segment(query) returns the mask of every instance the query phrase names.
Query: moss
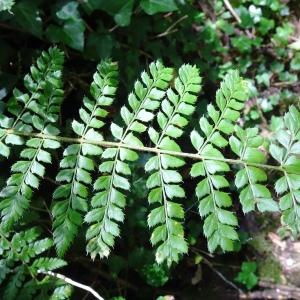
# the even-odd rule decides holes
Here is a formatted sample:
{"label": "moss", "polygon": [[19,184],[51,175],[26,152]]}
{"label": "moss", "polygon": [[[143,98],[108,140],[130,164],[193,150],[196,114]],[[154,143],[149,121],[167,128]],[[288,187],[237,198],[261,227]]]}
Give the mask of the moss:
{"label": "moss", "polygon": [[272,248],[273,246],[271,242],[267,239],[267,233],[265,232],[261,232],[254,236],[250,242],[249,240],[249,245],[250,245],[260,254],[264,254],[270,252],[272,252]]}
{"label": "moss", "polygon": [[252,240],[249,243],[261,257],[258,261],[258,271],[260,279],[263,280],[271,281],[275,283],[282,283],[282,271],[280,263],[275,258],[272,253],[274,246],[270,240],[268,240],[266,232],[261,232],[254,236]]}
{"label": "moss", "polygon": [[282,270],[280,264],[273,256],[270,256],[265,259],[258,262],[258,269],[259,277],[263,280],[271,281],[275,283],[282,283]]}

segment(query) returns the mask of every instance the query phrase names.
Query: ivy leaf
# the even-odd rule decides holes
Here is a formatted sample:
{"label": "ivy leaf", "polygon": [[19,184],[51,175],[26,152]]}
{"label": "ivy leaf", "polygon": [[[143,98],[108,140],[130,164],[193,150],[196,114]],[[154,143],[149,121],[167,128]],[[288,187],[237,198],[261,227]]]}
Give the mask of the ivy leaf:
{"label": "ivy leaf", "polygon": [[14,20],[19,26],[19,27],[23,28],[39,38],[42,36],[42,20],[40,14],[40,12],[37,7],[34,3],[27,1],[29,2],[21,2],[17,3],[14,5],[12,10],[14,15]]}
{"label": "ivy leaf", "polygon": [[128,0],[108,1],[88,0],[88,7],[92,10],[99,9],[105,11],[109,14],[114,17],[115,22],[120,26],[127,26],[130,24],[133,7],[134,1],[132,0]]}
{"label": "ivy leaf", "polygon": [[61,6],[57,11],[56,15],[59,19],[63,21],[63,26],[59,27],[54,25],[50,25],[47,29],[47,35],[50,40],[54,42],[62,42],[66,44],[72,48],[83,52],[84,44],[84,36],[85,26],[83,21],[80,17],[78,6],[80,4],[74,1],[69,1]]}
{"label": "ivy leaf", "polygon": [[75,21],[74,20],[70,20],[66,21],[63,27],[63,31],[65,35],[66,39],[63,40],[68,46],[76,50],[83,51],[84,45],[84,35],[85,27],[84,22],[80,19]]}
{"label": "ivy leaf", "polygon": [[178,7],[174,0],[167,0],[163,1],[155,0],[142,0],[140,4],[142,8],[147,14],[152,15],[159,13],[169,12],[178,10]]}

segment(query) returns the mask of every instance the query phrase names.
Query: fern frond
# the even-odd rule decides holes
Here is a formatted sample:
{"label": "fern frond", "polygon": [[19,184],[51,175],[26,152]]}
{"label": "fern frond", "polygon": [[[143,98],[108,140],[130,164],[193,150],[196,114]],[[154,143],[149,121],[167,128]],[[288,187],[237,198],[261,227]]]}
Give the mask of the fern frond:
{"label": "fern frond", "polygon": [[[111,249],[114,245],[115,237],[119,236],[120,231],[118,223],[123,221],[124,217],[124,209],[126,202],[125,196],[122,190],[130,190],[130,185],[127,177],[131,173],[130,168],[127,162],[136,160],[139,156],[135,151],[119,147],[114,147],[105,150],[102,155],[104,162],[100,165],[99,170],[102,174],[94,183],[94,188],[97,192],[93,197],[91,202],[93,209],[86,214],[85,221],[90,224],[86,236],[88,242],[87,247],[87,251],[93,259],[97,255],[104,257],[109,255]],[[128,98],[130,109],[125,106],[121,107],[121,115],[126,127],[122,127],[116,124],[112,123],[111,128],[112,135],[121,143],[142,146],[143,144],[137,136],[146,130],[146,124],[153,119],[155,110],[159,107],[168,85],[172,78],[172,69],[165,67],[159,62],[149,64],[150,75],[145,72],[142,73],[141,80],[136,80],[133,91]]]}
{"label": "fern frond", "polygon": [[49,300],[63,300],[71,298],[72,292],[73,290],[71,286],[69,285],[61,285],[63,286],[58,286],[53,292]]}
{"label": "fern frond", "polygon": [[72,124],[73,131],[82,139],[82,143],[69,145],[65,150],[63,154],[64,157],[60,163],[60,170],[55,180],[64,183],[55,190],[53,197],[55,201],[52,209],[53,217],[53,233],[57,252],[61,257],[71,244],[77,234],[78,228],[82,223],[82,213],[87,211],[88,185],[92,184],[92,178],[90,173],[94,170],[94,162],[90,157],[102,154],[102,148],[84,141],[90,139],[102,141],[103,137],[98,131],[105,123],[101,120],[106,117],[108,113],[106,107],[110,106],[113,102],[117,87],[118,68],[116,64],[110,61],[104,61],[98,65],[97,70],[93,77],[93,82],[90,88],[91,98],[84,97],[83,102],[84,106],[79,111],[81,122],[74,120]]}
{"label": "fern frond", "polygon": [[[28,139],[25,147],[20,154],[20,159],[12,166],[11,170],[12,174],[7,181],[6,187],[4,187],[0,193],[1,203],[0,201],[1,221],[1,228],[6,231],[12,227],[13,223],[20,219],[25,211],[29,206],[32,197],[33,189],[38,189],[41,180],[45,173],[45,164],[51,163],[51,158],[50,149],[57,149],[60,145],[57,141],[36,137]],[[63,56],[61,52],[55,51],[54,59],[56,64],[51,64],[51,76],[46,79],[41,79],[43,89],[37,87],[38,83],[32,82],[30,83],[37,86],[33,89],[35,93],[39,93],[39,96],[32,96],[32,100],[28,100],[30,110],[20,114],[22,121],[24,116],[31,117],[27,121],[26,129],[29,126],[38,130],[40,134],[45,134],[58,135],[59,131],[55,125],[58,120],[58,116],[63,98],[62,82],[62,70]],[[21,121],[12,126],[24,128]],[[20,111],[21,107],[17,104],[13,110],[15,112]],[[32,68],[32,76],[36,76],[41,75]],[[7,134],[6,141],[12,139],[13,134]],[[48,58],[50,55],[44,53],[43,56]],[[22,94],[23,99],[28,97]],[[48,53],[53,53],[51,48]],[[28,85],[29,79],[25,80]],[[59,52],[59,59],[57,56]]]}
{"label": "fern frond", "polygon": [[[258,128],[248,128],[244,130],[238,126],[235,126],[235,132],[236,136],[231,136],[229,140],[230,146],[233,152],[239,156],[240,160],[244,162],[241,169],[235,174],[235,184],[238,189],[242,189],[239,196],[243,211],[245,213],[255,210],[255,205],[260,212],[271,211],[271,212],[278,211],[278,205],[272,198],[271,193],[266,185],[264,184],[267,180],[267,174],[259,165],[266,162],[266,158],[262,151],[258,149],[262,146],[264,140],[258,133]],[[249,163],[254,164],[258,166],[248,165]]]}
{"label": "fern frond", "polygon": [[8,11],[10,12],[15,3],[15,1],[13,0],[0,0],[0,12],[4,11]]}
{"label": "fern frond", "polygon": [[[61,184],[54,192],[52,209],[53,219],[54,241],[58,254],[62,256],[74,240],[85,213],[84,221],[89,224],[86,234],[88,252],[92,258],[108,256],[115,243],[116,237],[120,235],[120,224],[124,219],[124,209],[126,205],[126,191],[130,190],[129,177],[131,173],[130,162],[138,159],[138,151],[153,153],[144,168],[151,173],[147,181],[149,190],[148,200],[152,208],[147,220],[152,232],[151,241],[156,248],[156,262],[170,264],[178,261],[180,256],[188,251],[183,229],[184,213],[183,206],[175,200],[186,196],[181,184],[183,179],[180,170],[186,159],[196,160],[191,169],[191,176],[200,178],[196,191],[199,202],[199,213],[204,219],[203,231],[208,240],[208,249],[214,252],[218,247],[229,252],[238,238],[236,228],[238,224],[235,214],[231,211],[232,201],[226,176],[231,169],[235,175],[235,185],[240,191],[239,197],[244,213],[257,209],[262,212],[278,210],[278,205],[272,198],[268,185],[266,170],[282,172],[283,176],[276,182],[275,189],[280,196],[279,206],[282,211],[282,222],[295,233],[300,231],[300,113],[293,105],[284,118],[282,130],[278,131],[270,147],[270,154],[280,165],[266,164],[266,155],[259,149],[264,145],[257,129],[251,128],[242,129],[236,124],[248,95],[248,88],[236,70],[226,75],[216,95],[216,106],[208,104],[208,115],[200,118],[200,131],[192,130],[191,141],[197,152],[193,153],[183,152],[177,139],[185,133],[189,115],[193,113],[201,83],[197,67],[183,64],[173,84],[173,71],[158,62],[150,64],[150,73],[143,72],[128,99],[129,105],[121,108],[123,125],[112,123],[110,129],[115,141],[105,141],[100,130],[107,115],[107,107],[112,104],[117,84],[117,64],[106,61],[99,64],[90,89],[90,97],[83,97],[83,107],[79,110],[80,121],[73,121],[72,128],[76,136],[72,137],[60,136],[56,124],[63,94],[62,89],[61,71],[63,59],[60,51],[51,49],[38,60],[37,67],[33,67],[25,82],[28,94],[15,90],[13,99],[8,103],[8,110],[14,117],[0,116],[0,151],[3,156],[9,156],[9,142],[16,145],[24,142],[23,138],[28,138],[19,159],[12,167],[12,174],[0,194],[1,229],[0,249],[6,253],[0,261],[0,282],[10,282],[5,296],[14,298],[17,292],[25,298],[42,297],[44,292],[56,290],[53,299],[68,297],[69,288],[56,281],[50,280],[51,274],[46,272],[64,264],[61,260],[40,257],[41,253],[53,246],[50,239],[38,239],[38,233],[28,231],[8,242],[8,234],[14,223],[18,224],[25,210],[29,207],[33,191],[38,188],[45,171],[45,164],[51,162],[50,150],[58,148],[62,142],[71,144],[65,149],[56,180]],[[102,156],[97,181],[91,182],[97,156]],[[154,147],[144,146],[144,134],[147,130]],[[228,144],[238,159],[226,158]],[[93,183],[94,191],[89,209],[89,187]],[[37,269],[46,276],[37,283],[36,279]],[[147,129],[156,114],[154,126]],[[14,247],[20,247],[15,251],[8,251]]]}
{"label": "fern frond", "polygon": [[282,223],[290,228],[291,231],[295,234],[300,232],[300,157],[299,159],[300,151],[300,112],[295,106],[291,106],[284,117],[284,127],[275,134],[276,141],[270,145],[270,153],[275,160],[280,164],[284,172],[283,176],[276,181],[275,186],[275,190],[280,196],[280,200],[279,205],[282,212]]}
{"label": "fern frond", "polygon": [[36,228],[31,228],[31,229],[13,234],[12,236],[6,235],[0,231],[0,244],[1,254],[5,261],[5,271],[1,270],[1,282],[7,282],[5,289],[1,291],[2,293],[3,299],[38,299],[37,295],[52,290],[52,292],[63,284],[53,281],[53,278],[45,277],[42,281],[42,283],[37,279],[37,275],[42,271],[51,271],[62,267],[66,265],[66,262],[61,259],[42,256],[40,256],[53,246],[52,240],[48,238],[39,239],[41,232]]}
{"label": "fern frond", "polygon": [[30,132],[34,129],[40,130],[38,120],[33,121],[33,116],[37,114],[42,117],[45,113],[41,107],[47,105],[51,92],[51,84],[62,86],[61,72],[64,59],[63,53],[58,49],[54,47],[49,49],[47,52],[43,51],[41,55],[37,60],[36,65],[33,65],[30,70],[30,74],[27,74],[24,78],[24,85],[27,91],[23,93],[19,89],[15,88],[13,91],[13,97],[8,101],[7,108],[13,117],[8,117],[4,115],[0,114],[0,155],[7,157],[9,156],[10,152],[9,144],[16,145],[20,145],[24,143],[24,141],[22,137],[13,133],[12,130],[26,132]]}
{"label": "fern frond", "polygon": [[[156,208],[152,209],[148,217],[148,224],[150,228],[154,228],[151,237],[151,243],[158,247],[156,251],[156,260],[159,264],[166,260],[168,265],[178,261],[179,255],[187,252],[187,244],[184,238],[184,230],[182,224],[184,217],[184,211],[181,205],[175,202],[173,198],[185,198],[185,193],[180,184],[182,177],[177,169],[185,164],[184,160],[171,155],[161,154],[159,154],[150,158],[145,166],[146,171],[153,172],[147,181],[147,187],[150,191],[148,198],[149,204],[155,204]],[[185,118],[194,112],[197,95],[201,89],[201,79],[199,72],[195,66],[187,65],[183,65],[179,70],[179,76],[175,79],[174,90],[170,87],[167,92],[167,98],[162,101],[161,109],[157,115],[157,119],[161,132],[156,131],[152,126],[148,132],[150,138],[158,149],[168,150],[181,151],[180,146],[174,141],[183,134],[183,129],[189,121]]]}
{"label": "fern frond", "polygon": [[230,170],[228,163],[224,161],[224,157],[221,151],[228,143],[226,136],[232,134],[234,129],[233,122],[236,122],[240,115],[240,111],[244,106],[244,102],[247,98],[247,91],[246,84],[239,75],[237,71],[232,71],[226,75],[216,95],[217,109],[211,104],[208,105],[208,115],[211,121],[204,116],[200,118],[199,124],[203,135],[194,130],[191,134],[191,140],[193,145],[200,155],[206,158],[201,161],[193,164],[191,171],[191,177],[204,177],[198,184],[196,190],[197,197],[199,198],[199,214],[205,218],[203,230],[208,240],[208,248],[212,252],[219,246],[225,251],[231,251],[233,248],[233,241],[239,239],[235,228],[238,224],[236,216],[228,208],[233,205],[230,195],[220,189],[229,187],[229,183],[223,174]]}

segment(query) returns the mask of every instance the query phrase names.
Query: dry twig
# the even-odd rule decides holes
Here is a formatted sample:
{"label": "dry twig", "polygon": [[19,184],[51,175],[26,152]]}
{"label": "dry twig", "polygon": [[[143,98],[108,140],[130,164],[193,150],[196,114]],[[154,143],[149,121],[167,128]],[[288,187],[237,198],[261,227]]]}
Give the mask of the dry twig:
{"label": "dry twig", "polygon": [[87,291],[92,294],[95,298],[100,300],[104,300],[94,289],[89,286],[82,284],[71,279],[61,274],[52,272],[53,271],[46,271],[38,270],[38,274],[39,273],[51,276],[62,280],[67,283],[71,285]]}

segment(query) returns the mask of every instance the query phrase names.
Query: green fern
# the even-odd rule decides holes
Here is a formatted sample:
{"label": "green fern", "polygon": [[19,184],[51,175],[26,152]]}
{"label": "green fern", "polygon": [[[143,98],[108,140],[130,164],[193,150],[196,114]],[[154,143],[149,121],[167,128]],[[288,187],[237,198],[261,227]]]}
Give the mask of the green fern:
{"label": "green fern", "polygon": [[300,151],[300,113],[293,105],[285,115],[284,118],[283,128],[276,133],[276,142],[272,143],[270,147],[270,153],[275,160],[280,163],[283,170],[283,176],[278,179],[275,184],[275,189],[278,194],[281,195],[279,205],[282,212],[282,223],[288,226],[292,231],[295,234],[300,232],[300,161],[299,157]]}
{"label": "green fern", "polygon": [[[38,119],[34,124],[33,115],[41,118],[47,117],[44,110],[51,98],[54,102],[56,97],[61,95],[55,95],[62,86],[62,67],[64,60],[63,53],[56,48],[51,48],[47,51],[42,52],[41,56],[37,60],[36,65],[33,65],[30,70],[31,72],[24,77],[24,82],[27,92],[22,93],[19,89],[15,88],[13,91],[13,96],[9,101],[7,105],[7,109],[14,117],[7,117],[2,114],[0,116],[0,155],[7,157],[9,156],[10,152],[9,144],[16,145],[21,145],[25,142],[22,137],[13,133],[12,130],[27,132],[33,131],[33,127],[36,130],[40,130]],[[56,112],[49,111],[51,115],[48,121],[52,120],[52,114],[56,114]]]}
{"label": "green fern", "polygon": [[[200,130],[193,130],[190,134],[191,142],[197,153],[184,152],[179,140],[186,132],[188,119],[196,108],[197,95],[202,87],[198,69],[194,66],[184,64],[178,71],[178,76],[174,80],[173,70],[158,62],[150,64],[148,72],[143,72],[128,99],[129,106],[124,106],[120,109],[123,124],[110,123],[110,130],[114,141],[104,140],[102,129],[117,88],[117,64],[105,60],[99,64],[90,88],[90,95],[83,98],[83,107],[79,110],[80,121],[73,121],[72,128],[76,137],[61,136],[56,126],[59,109],[63,95],[61,74],[63,54],[55,48],[51,48],[48,52],[44,52],[25,79],[27,94],[14,89],[14,96],[7,104],[9,117],[0,115],[0,155],[8,157],[11,145],[22,145],[20,157],[12,167],[12,174],[0,194],[1,231],[7,240],[10,230],[19,228],[21,219],[30,204],[33,191],[39,188],[39,183],[46,171],[44,164],[51,162],[51,152],[59,147],[61,143],[67,143],[56,179],[59,185],[54,192],[52,210],[54,243],[59,255],[64,255],[83,226],[82,219],[88,224],[86,234],[87,244],[86,249],[93,259],[98,255],[102,258],[108,256],[115,244],[116,237],[120,236],[120,223],[125,219],[126,194],[130,190],[131,162],[137,160],[141,151],[153,154],[144,167],[148,174],[147,186],[149,190],[148,201],[151,206],[147,221],[151,231],[150,241],[156,248],[156,262],[170,264],[178,261],[183,254],[188,252],[188,246],[184,236],[184,218],[185,190],[180,170],[190,159],[194,160],[190,172],[191,176],[199,181],[196,188],[196,194],[199,199],[199,215],[204,218],[203,231],[208,240],[208,249],[212,252],[218,248],[230,252],[238,238],[237,230],[238,220],[232,208],[232,194],[229,188],[229,175],[235,175],[235,183],[243,211],[247,213],[256,209],[261,212],[282,210],[282,224],[289,226],[294,233],[300,232],[299,210],[300,142],[300,112],[292,105],[284,118],[281,130],[276,133],[269,149],[256,128],[242,128],[236,125],[248,96],[247,84],[236,71],[228,72],[216,94],[216,106],[208,104],[207,115],[200,118]],[[28,268],[23,264],[11,280],[13,285],[25,284]],[[0,278],[4,279],[11,275],[9,261],[6,257],[0,263],[1,267]],[[67,288],[57,285],[53,299],[63,298]],[[93,180],[98,161],[97,157],[101,160],[99,167],[100,176]],[[273,196],[275,190],[280,196],[279,206]],[[276,171],[271,180],[267,178],[269,170]],[[145,146],[148,135],[154,146]],[[270,185],[274,176],[277,181],[273,190]],[[35,260],[46,266],[52,261]],[[95,190],[89,192],[92,183]],[[274,159],[280,164],[274,166]],[[269,159],[268,150],[273,158]]]}
{"label": "green fern", "polygon": [[[90,224],[86,236],[88,242],[87,247],[87,251],[94,259],[97,254],[101,257],[108,256],[113,245],[114,247],[115,237],[119,236],[120,232],[118,223],[124,221],[124,208],[126,204],[126,199],[122,190],[130,190],[130,184],[126,176],[131,174],[130,168],[127,162],[138,160],[138,155],[135,151],[118,146],[109,148],[104,151],[101,158],[104,160],[99,167],[99,171],[104,174],[97,179],[94,184],[94,188],[97,192],[93,197],[91,202],[93,209],[86,214],[85,221]],[[120,144],[124,143],[130,145],[143,146],[142,142],[137,136],[146,130],[146,124],[154,118],[154,111],[159,107],[169,83],[172,78],[172,69],[166,68],[160,63],[156,62],[149,65],[150,75],[144,71],[141,76],[141,81],[137,80],[134,86],[134,92],[131,93],[128,98],[130,109],[125,106],[121,107],[121,115],[126,127],[121,127],[114,123],[111,124],[111,131],[113,136],[118,140]]]}
{"label": "green fern", "polygon": [[[179,185],[182,181],[182,177],[177,169],[185,164],[184,160],[171,155],[160,153],[150,158],[145,166],[146,171],[154,171],[147,181],[147,187],[151,190],[148,197],[149,204],[156,204],[157,207],[152,210],[148,217],[148,224],[150,228],[154,228],[151,237],[151,243],[154,245],[159,245],[156,252],[156,259],[159,264],[166,260],[169,265],[174,261],[177,262],[179,254],[187,253],[188,247],[184,237],[184,230],[182,224],[184,217],[184,211],[181,205],[173,201],[174,198],[184,198],[185,194],[184,189]],[[179,70],[179,77],[175,78],[174,90],[170,88],[167,92],[167,97],[162,102],[161,109],[157,115],[157,120],[161,133],[150,127],[148,132],[151,140],[157,149],[176,151],[181,151],[180,146],[174,141],[184,133],[183,128],[189,123],[185,116],[189,116],[194,112],[197,96],[201,88],[201,80],[197,68],[189,65],[183,65]]]}
{"label": "green fern", "polygon": [[[262,137],[258,135],[258,128],[248,128],[245,130],[236,125],[235,130],[236,137],[232,135],[229,140],[232,151],[239,156],[240,160],[244,162],[241,169],[237,173],[235,179],[235,184],[238,189],[243,188],[239,196],[241,204],[242,204],[243,212],[246,213],[253,211],[256,206],[258,210],[262,212],[269,211],[278,211],[278,204],[273,200],[268,187],[263,184],[267,181],[267,173],[258,165],[265,162],[266,158],[263,152],[258,148],[262,147],[264,141]],[[249,166],[248,163],[255,164]]]}
{"label": "green fern", "polygon": [[109,61],[105,61],[98,65],[97,70],[93,77],[94,80],[90,88],[91,97],[84,97],[83,102],[84,106],[79,111],[81,122],[74,120],[72,124],[73,131],[82,139],[82,143],[70,144],[64,151],[63,155],[64,157],[60,163],[60,170],[56,177],[56,181],[65,183],[57,188],[54,193],[53,197],[55,201],[52,211],[53,215],[53,230],[55,244],[59,255],[63,255],[74,239],[77,233],[79,227],[82,223],[82,212],[86,212],[88,208],[87,200],[88,196],[88,187],[92,182],[91,172],[94,170],[94,163],[90,156],[99,156],[102,152],[102,148],[98,146],[83,141],[85,139],[95,139],[102,142],[103,137],[98,130],[105,124],[102,120],[109,114],[105,108],[111,105],[117,88],[117,65]]}
{"label": "green fern", "polygon": [[38,278],[38,274],[42,272],[55,270],[66,265],[66,262],[61,259],[53,257],[40,256],[45,252],[52,247],[53,243],[50,238],[39,239],[41,233],[36,227],[31,229],[13,234],[11,237],[0,232],[0,246],[2,259],[0,261],[0,284],[7,283],[4,290],[1,289],[2,299],[45,299],[49,298],[48,294],[52,291],[52,299],[56,296],[61,289],[61,295],[65,295],[59,299],[68,299],[71,295],[71,288],[63,282],[55,280],[51,277],[45,275],[42,279]]}
{"label": "green fern", "polygon": [[[51,139],[43,138],[42,134],[50,134],[55,136],[59,134],[59,130],[56,126],[61,103],[63,99],[62,80],[62,74],[63,54],[57,48],[51,48],[48,53],[43,52],[41,57],[37,61],[37,66],[31,67],[31,75],[25,76],[24,84],[32,95],[22,93],[18,90],[14,89],[14,96],[8,104],[8,110],[16,117],[15,119],[2,116],[1,121],[2,133],[2,137],[6,144],[10,143],[18,145],[24,142],[21,137],[9,132],[12,130],[23,130],[27,133],[35,130],[40,134],[27,140],[25,147],[20,154],[20,159],[12,166],[11,170],[12,174],[7,181],[7,184],[0,193],[2,200],[0,204],[1,216],[1,225],[6,231],[10,229],[13,224],[21,218],[25,210],[28,209],[33,192],[33,189],[38,189],[40,181],[43,177],[45,173],[45,164],[51,163],[51,158],[50,149],[57,149],[60,145],[58,142]],[[8,147],[3,143],[1,152],[7,156],[9,153]]]}
{"label": "green fern", "polygon": [[7,11],[11,12],[12,7],[14,6],[15,2],[14,0],[0,0],[0,12],[3,11]]}
{"label": "green fern", "polygon": [[229,188],[229,183],[224,174],[230,170],[229,164],[225,161],[221,151],[228,143],[226,137],[233,133],[234,127],[233,122],[237,121],[240,115],[240,111],[244,106],[243,102],[247,99],[247,88],[245,83],[239,76],[237,71],[231,71],[225,78],[216,94],[217,109],[211,104],[208,105],[208,115],[211,120],[211,124],[205,116],[200,118],[199,124],[203,135],[194,130],[191,134],[191,140],[194,147],[203,158],[201,162],[194,163],[191,170],[191,177],[205,177],[197,184],[196,193],[199,199],[199,214],[205,218],[203,229],[205,235],[208,239],[208,248],[212,252],[219,246],[225,251],[233,251],[233,241],[238,240],[238,236],[235,229],[238,224],[236,216],[227,209],[232,206],[232,200],[229,194],[220,189]]}

